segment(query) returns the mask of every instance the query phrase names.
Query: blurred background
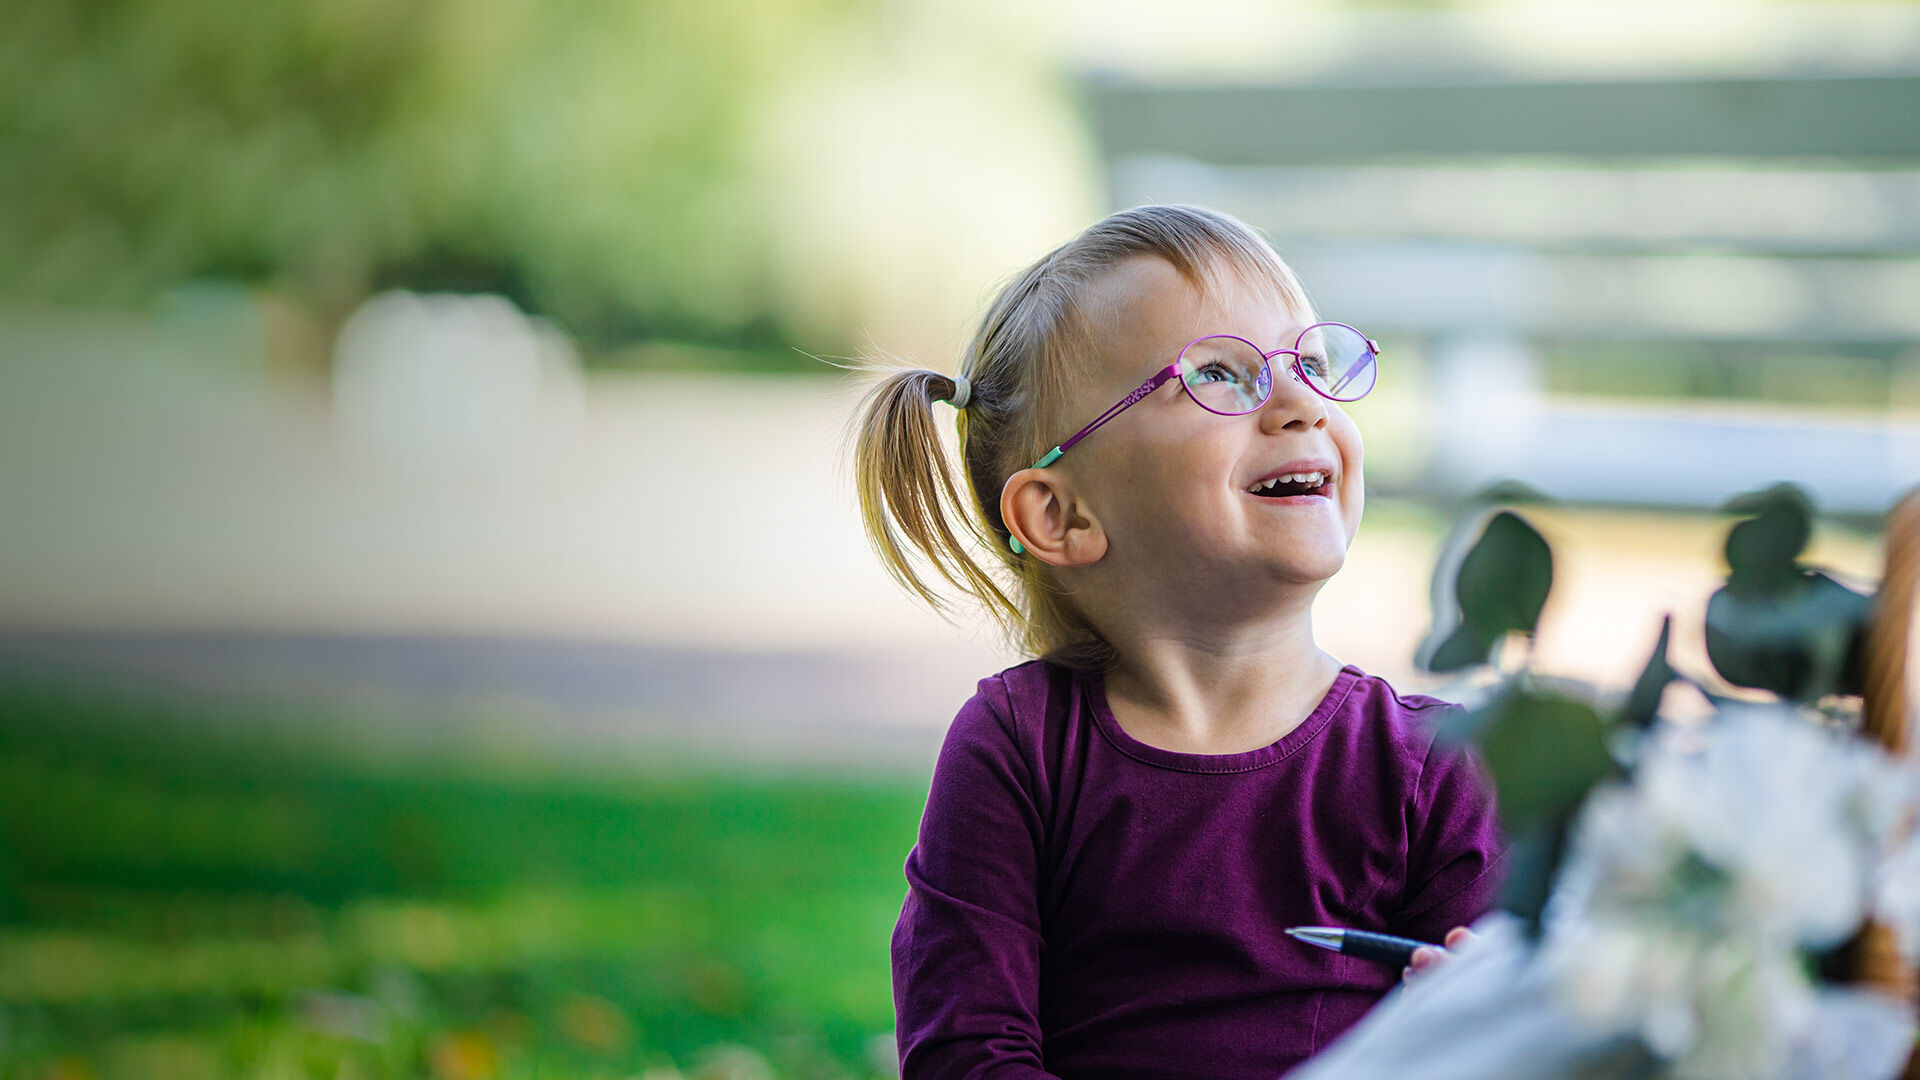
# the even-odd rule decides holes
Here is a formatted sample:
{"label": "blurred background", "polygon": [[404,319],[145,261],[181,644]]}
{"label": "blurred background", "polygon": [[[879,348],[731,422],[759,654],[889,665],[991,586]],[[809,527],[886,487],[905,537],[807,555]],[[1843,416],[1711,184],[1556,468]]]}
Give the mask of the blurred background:
{"label": "blurred background", "polygon": [[934,752],[975,679],[1019,659],[969,612],[949,623],[900,596],[865,545],[850,490],[844,438],[860,386],[835,365],[878,348],[948,371],[996,285],[1109,210],[1146,201],[1198,201],[1267,229],[1326,317],[1359,324],[1383,342],[1381,387],[1352,410],[1368,443],[1368,520],[1315,614],[1323,646],[1405,688],[1449,693],[1413,670],[1435,557],[1465,498],[1514,479],[1558,500],[1531,512],[1559,557],[1538,666],[1618,688],[1634,676],[1670,612],[1681,666],[1702,672],[1699,621],[1720,576],[1725,497],[1781,479],[1802,482],[1826,511],[1810,557],[1869,589],[1880,568],[1879,516],[1920,469],[1920,4],[1196,1],[1183,5],[977,0],[760,0],[749,4],[300,0],[283,4],[28,1],[0,43],[0,954],[0,1076],[868,1077],[893,1075],[887,945]]}

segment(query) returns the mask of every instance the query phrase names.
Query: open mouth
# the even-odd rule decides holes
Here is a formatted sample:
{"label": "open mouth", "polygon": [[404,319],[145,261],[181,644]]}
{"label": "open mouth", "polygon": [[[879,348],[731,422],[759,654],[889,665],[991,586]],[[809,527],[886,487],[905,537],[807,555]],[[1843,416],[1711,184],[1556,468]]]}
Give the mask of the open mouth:
{"label": "open mouth", "polygon": [[1247,489],[1250,494],[1263,498],[1276,499],[1311,496],[1332,497],[1332,474],[1322,471],[1281,475],[1264,480]]}

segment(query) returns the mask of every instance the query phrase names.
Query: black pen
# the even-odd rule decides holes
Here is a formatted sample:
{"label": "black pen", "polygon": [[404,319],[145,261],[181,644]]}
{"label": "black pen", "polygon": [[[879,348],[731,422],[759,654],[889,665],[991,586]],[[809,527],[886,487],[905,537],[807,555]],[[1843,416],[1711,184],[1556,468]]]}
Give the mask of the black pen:
{"label": "black pen", "polygon": [[1303,942],[1351,956],[1398,968],[1410,965],[1414,951],[1424,947],[1442,949],[1439,945],[1377,932],[1331,927],[1306,926],[1286,929],[1285,933]]}

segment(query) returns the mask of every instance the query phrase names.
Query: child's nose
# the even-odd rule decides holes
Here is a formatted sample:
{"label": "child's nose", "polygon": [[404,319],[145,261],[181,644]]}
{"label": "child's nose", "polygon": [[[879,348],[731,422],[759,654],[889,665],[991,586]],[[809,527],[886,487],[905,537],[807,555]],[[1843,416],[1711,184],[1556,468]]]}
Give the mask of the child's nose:
{"label": "child's nose", "polygon": [[[1273,393],[1259,412],[1263,429],[1280,430],[1291,427],[1321,427],[1327,423],[1327,403],[1325,398],[1304,382],[1294,365],[1289,363],[1276,371]],[[1277,358],[1273,363],[1277,370],[1282,367]]]}

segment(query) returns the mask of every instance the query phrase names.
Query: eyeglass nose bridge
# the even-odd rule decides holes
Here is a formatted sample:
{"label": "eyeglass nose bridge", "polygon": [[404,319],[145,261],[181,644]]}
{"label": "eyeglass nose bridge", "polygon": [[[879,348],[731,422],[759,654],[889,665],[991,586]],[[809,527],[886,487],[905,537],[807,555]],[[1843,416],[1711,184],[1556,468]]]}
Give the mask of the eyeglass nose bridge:
{"label": "eyeglass nose bridge", "polygon": [[[1296,349],[1281,348],[1263,354],[1270,373],[1274,370],[1273,359],[1284,354],[1292,358],[1284,367],[1293,380],[1305,386],[1320,396],[1318,390],[1305,376],[1299,365],[1304,358],[1303,354]],[[1266,399],[1261,402],[1262,408],[1272,397],[1271,386]]]}

